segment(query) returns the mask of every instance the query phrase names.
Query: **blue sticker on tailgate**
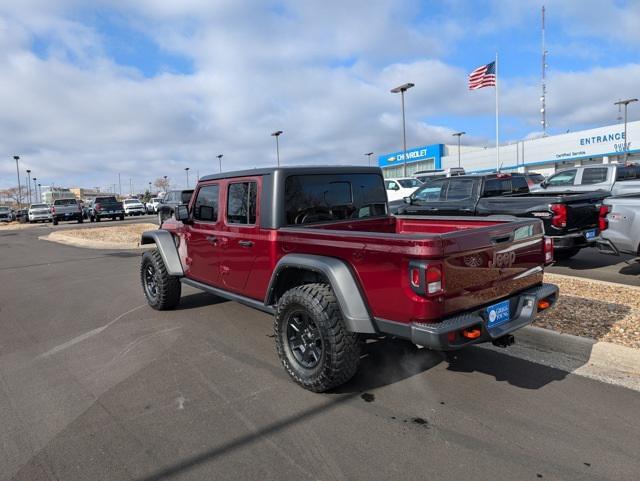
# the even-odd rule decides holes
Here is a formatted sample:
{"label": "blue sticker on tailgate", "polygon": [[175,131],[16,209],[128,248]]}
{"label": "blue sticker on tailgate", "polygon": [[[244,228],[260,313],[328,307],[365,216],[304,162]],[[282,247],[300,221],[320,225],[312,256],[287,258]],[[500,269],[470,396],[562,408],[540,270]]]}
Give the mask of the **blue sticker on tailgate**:
{"label": "blue sticker on tailgate", "polygon": [[504,323],[510,320],[510,300],[506,300],[488,307],[486,309],[488,320],[487,328],[490,328]]}
{"label": "blue sticker on tailgate", "polygon": [[590,229],[592,230],[585,231],[585,236],[586,240],[590,240],[596,237],[597,233],[596,229]]}

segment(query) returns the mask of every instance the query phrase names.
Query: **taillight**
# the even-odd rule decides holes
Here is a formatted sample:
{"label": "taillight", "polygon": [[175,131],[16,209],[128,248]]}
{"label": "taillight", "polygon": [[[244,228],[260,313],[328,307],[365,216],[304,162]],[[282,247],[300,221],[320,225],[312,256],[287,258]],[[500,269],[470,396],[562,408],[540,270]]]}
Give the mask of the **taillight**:
{"label": "taillight", "polygon": [[426,277],[427,293],[431,295],[436,294],[442,291],[442,272],[439,266],[433,265],[427,265]]}
{"label": "taillight", "polygon": [[551,222],[554,227],[558,227],[563,228],[567,226],[567,209],[566,205],[562,204],[551,204],[550,208],[553,214]]}
{"label": "taillight", "polygon": [[610,211],[609,206],[605,205],[601,205],[600,209],[599,210],[599,230],[602,231],[606,230],[608,227],[608,222],[607,215]]}
{"label": "taillight", "polygon": [[550,237],[544,237],[544,246],[545,264],[550,264],[554,262],[554,253],[553,255],[554,248],[553,239]]}
{"label": "taillight", "polygon": [[413,291],[422,296],[431,296],[440,294],[443,290],[443,277],[441,265],[438,263],[430,263],[426,261],[410,261],[409,270],[409,282]]}

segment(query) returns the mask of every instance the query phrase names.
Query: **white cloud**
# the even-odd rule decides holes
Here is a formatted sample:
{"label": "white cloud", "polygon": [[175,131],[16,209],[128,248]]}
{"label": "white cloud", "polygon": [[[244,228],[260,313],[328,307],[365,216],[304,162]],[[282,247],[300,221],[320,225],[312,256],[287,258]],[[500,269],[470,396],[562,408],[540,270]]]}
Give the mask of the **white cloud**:
{"label": "white cloud", "polygon": [[[27,0],[0,7],[0,88],[0,149],[8,160],[17,152],[43,182],[89,186],[114,184],[120,171],[124,180],[133,177],[138,188],[162,174],[183,183],[185,166],[203,174],[217,170],[216,154],[223,153],[226,168],[245,168],[275,163],[273,130],[282,128],[281,155],[284,163],[365,163],[364,152],[383,153],[401,148],[400,98],[388,89],[410,80],[417,85],[407,93],[407,136],[410,145],[450,141],[452,131],[430,120],[445,116],[476,119],[486,117],[494,102],[492,88],[470,93],[466,88],[466,70],[443,61],[455,41],[465,35],[464,23],[449,19],[432,19],[411,23],[421,8],[417,2],[286,2],[277,5],[258,2],[165,1],[103,2],[107,7],[115,5],[129,22],[155,39],[163,49],[192,58],[195,72],[186,76],[167,72],[148,78],[134,68],[115,64],[107,55],[104,37],[68,14],[85,3],[78,0],[54,2]],[[552,126],[562,129],[608,121],[616,115],[610,103],[620,95],[632,94],[640,66],[633,65],[582,72],[554,71],[549,80],[549,104]],[[506,79],[502,84],[501,112],[533,129],[538,129],[538,87],[536,78]],[[15,169],[10,161],[0,163],[0,187],[14,184]],[[48,39],[49,55],[41,59],[30,51],[35,37]],[[469,132],[465,139],[484,143],[482,136]]]}

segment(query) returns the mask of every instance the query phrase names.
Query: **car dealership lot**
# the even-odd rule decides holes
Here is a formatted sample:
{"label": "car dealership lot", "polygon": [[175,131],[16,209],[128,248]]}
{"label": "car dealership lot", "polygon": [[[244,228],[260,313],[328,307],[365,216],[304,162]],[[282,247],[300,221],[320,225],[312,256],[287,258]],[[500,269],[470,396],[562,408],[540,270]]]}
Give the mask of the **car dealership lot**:
{"label": "car dealership lot", "polygon": [[37,240],[48,225],[13,231],[0,230],[2,298],[0,309],[0,479],[189,479],[617,479],[635,479],[639,470],[640,422],[636,415],[640,393],[605,384],[480,348],[458,353],[448,361],[442,355],[391,342],[371,343],[357,378],[334,393],[318,395],[300,389],[288,379],[275,354],[271,317],[233,302],[227,302],[187,288],[178,310],[158,313],[146,306],[138,283],[139,252],[86,250]]}

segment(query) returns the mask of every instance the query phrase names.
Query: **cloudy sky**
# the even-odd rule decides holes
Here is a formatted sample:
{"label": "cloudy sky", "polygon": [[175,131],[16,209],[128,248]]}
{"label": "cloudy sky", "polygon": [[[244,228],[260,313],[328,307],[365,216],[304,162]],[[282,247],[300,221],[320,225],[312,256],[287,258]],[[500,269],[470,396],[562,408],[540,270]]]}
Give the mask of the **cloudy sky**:
{"label": "cloudy sky", "polygon": [[[202,175],[218,170],[216,155],[223,152],[223,170],[275,164],[274,130],[281,129],[281,159],[284,164],[321,163],[365,163],[364,152],[385,153],[402,147],[400,99],[388,89],[408,81],[417,85],[407,93],[407,136],[409,146],[451,141],[451,132],[466,130],[465,143],[485,146],[494,136],[493,88],[467,92],[466,75],[500,53],[501,138],[513,141],[539,132],[540,2],[521,0],[473,1],[356,0],[288,1],[198,0],[0,0],[0,152],[0,188],[16,185],[14,155],[21,155],[21,171],[30,168],[44,184],[109,188],[121,173],[124,191],[131,177],[138,191],[159,176],[168,175],[176,187],[185,184],[185,166]],[[619,113],[612,103],[619,98],[640,95],[640,1],[548,0],[547,7],[548,83],[548,117],[550,133],[615,123]],[[640,119],[640,106],[631,106],[630,119]]]}

